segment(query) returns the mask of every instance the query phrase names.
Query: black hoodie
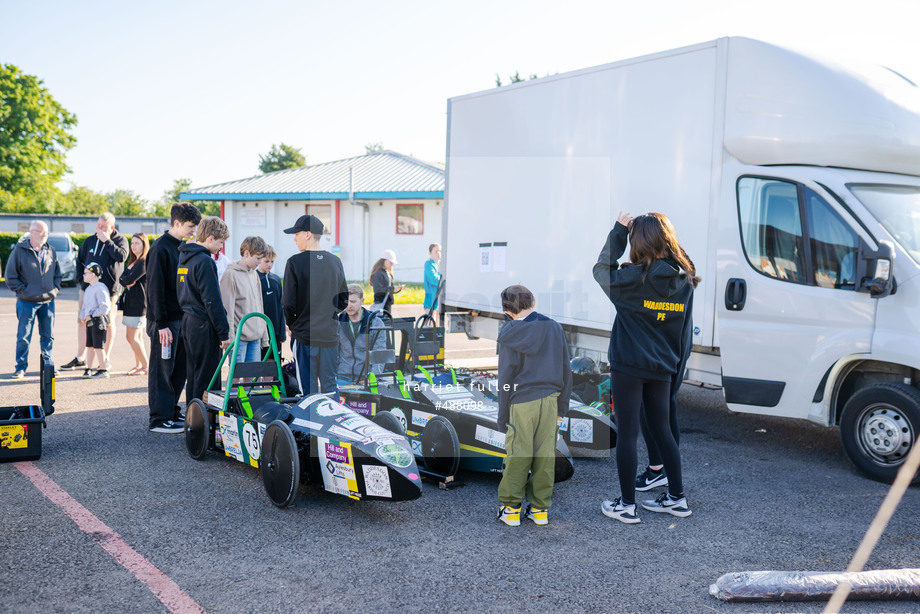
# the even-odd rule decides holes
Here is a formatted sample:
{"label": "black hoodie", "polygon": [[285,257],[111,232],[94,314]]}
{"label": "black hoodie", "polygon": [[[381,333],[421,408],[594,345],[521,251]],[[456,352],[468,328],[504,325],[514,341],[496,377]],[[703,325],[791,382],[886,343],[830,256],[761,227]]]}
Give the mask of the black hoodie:
{"label": "black hoodie", "polygon": [[521,403],[536,400],[559,392],[557,414],[564,417],[568,410],[572,387],[572,380],[568,347],[561,326],[553,320],[535,311],[523,319],[505,323],[498,336],[499,355],[498,386],[499,407],[498,416],[498,427],[503,433],[506,429],[512,403]]}
{"label": "black hoodie", "polygon": [[693,287],[686,274],[673,259],[658,259],[648,267],[647,275],[644,267],[635,265],[618,268],[617,260],[625,251],[629,230],[618,222],[610,232],[593,270],[594,277],[617,309],[609,347],[609,360],[612,370],[645,379],[668,381],[681,370],[692,345],[692,309]]}
{"label": "black hoodie", "polygon": [[221,296],[216,266],[211,252],[204,246],[191,242],[179,246],[178,282],[177,286],[180,305],[184,313],[191,315],[201,320],[209,322],[215,331],[219,340],[225,340],[230,338],[229,324]]}

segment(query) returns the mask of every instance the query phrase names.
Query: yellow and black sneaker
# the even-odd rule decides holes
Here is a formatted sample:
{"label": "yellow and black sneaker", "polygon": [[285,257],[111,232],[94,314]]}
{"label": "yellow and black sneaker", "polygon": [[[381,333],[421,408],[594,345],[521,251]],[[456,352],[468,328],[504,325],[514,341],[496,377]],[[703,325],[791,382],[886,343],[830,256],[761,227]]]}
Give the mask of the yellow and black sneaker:
{"label": "yellow and black sneaker", "polygon": [[528,505],[526,512],[525,517],[532,520],[536,525],[548,525],[548,513],[547,509],[533,508],[532,506]]}
{"label": "yellow and black sneaker", "polygon": [[507,506],[501,506],[498,513],[498,519],[509,526],[520,526],[520,517],[521,507],[515,508]]}

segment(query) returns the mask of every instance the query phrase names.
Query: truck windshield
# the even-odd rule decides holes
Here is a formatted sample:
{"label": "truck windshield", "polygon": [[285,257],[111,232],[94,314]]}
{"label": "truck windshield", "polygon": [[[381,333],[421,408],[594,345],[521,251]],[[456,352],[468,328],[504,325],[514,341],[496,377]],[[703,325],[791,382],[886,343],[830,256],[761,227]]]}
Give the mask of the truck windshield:
{"label": "truck windshield", "polygon": [[920,187],[914,186],[875,184],[849,184],[847,186],[856,197],[872,214],[886,230],[908,253],[916,263],[920,265]]}

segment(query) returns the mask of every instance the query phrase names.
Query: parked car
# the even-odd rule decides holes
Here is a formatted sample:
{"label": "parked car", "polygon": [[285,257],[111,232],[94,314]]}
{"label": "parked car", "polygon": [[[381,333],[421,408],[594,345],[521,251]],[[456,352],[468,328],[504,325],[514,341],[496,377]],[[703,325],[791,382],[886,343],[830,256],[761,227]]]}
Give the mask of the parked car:
{"label": "parked car", "polygon": [[[61,271],[63,284],[75,286],[77,282],[76,277],[76,267],[75,265],[78,248],[68,233],[62,232],[50,232],[48,238],[48,242],[55,250],[57,258]],[[28,238],[28,233],[24,233],[20,238],[20,242],[24,239]]]}

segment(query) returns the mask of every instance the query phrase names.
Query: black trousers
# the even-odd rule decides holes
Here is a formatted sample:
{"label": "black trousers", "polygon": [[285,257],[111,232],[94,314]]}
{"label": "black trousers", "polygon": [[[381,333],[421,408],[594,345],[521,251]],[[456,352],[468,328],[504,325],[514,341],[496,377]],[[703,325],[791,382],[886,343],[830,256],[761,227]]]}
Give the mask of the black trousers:
{"label": "black trousers", "polygon": [[169,360],[161,359],[161,347],[157,330],[151,337],[148,382],[149,423],[152,427],[157,423],[178,418],[180,414],[179,400],[186,382],[186,351],[182,338],[181,321],[174,321],[167,324],[173,336],[172,352]]}
{"label": "black trousers", "polygon": [[221,356],[220,343],[216,332],[209,321],[200,319],[187,313],[183,315],[182,325],[187,361],[186,404],[193,399],[201,399],[219,364]]}

